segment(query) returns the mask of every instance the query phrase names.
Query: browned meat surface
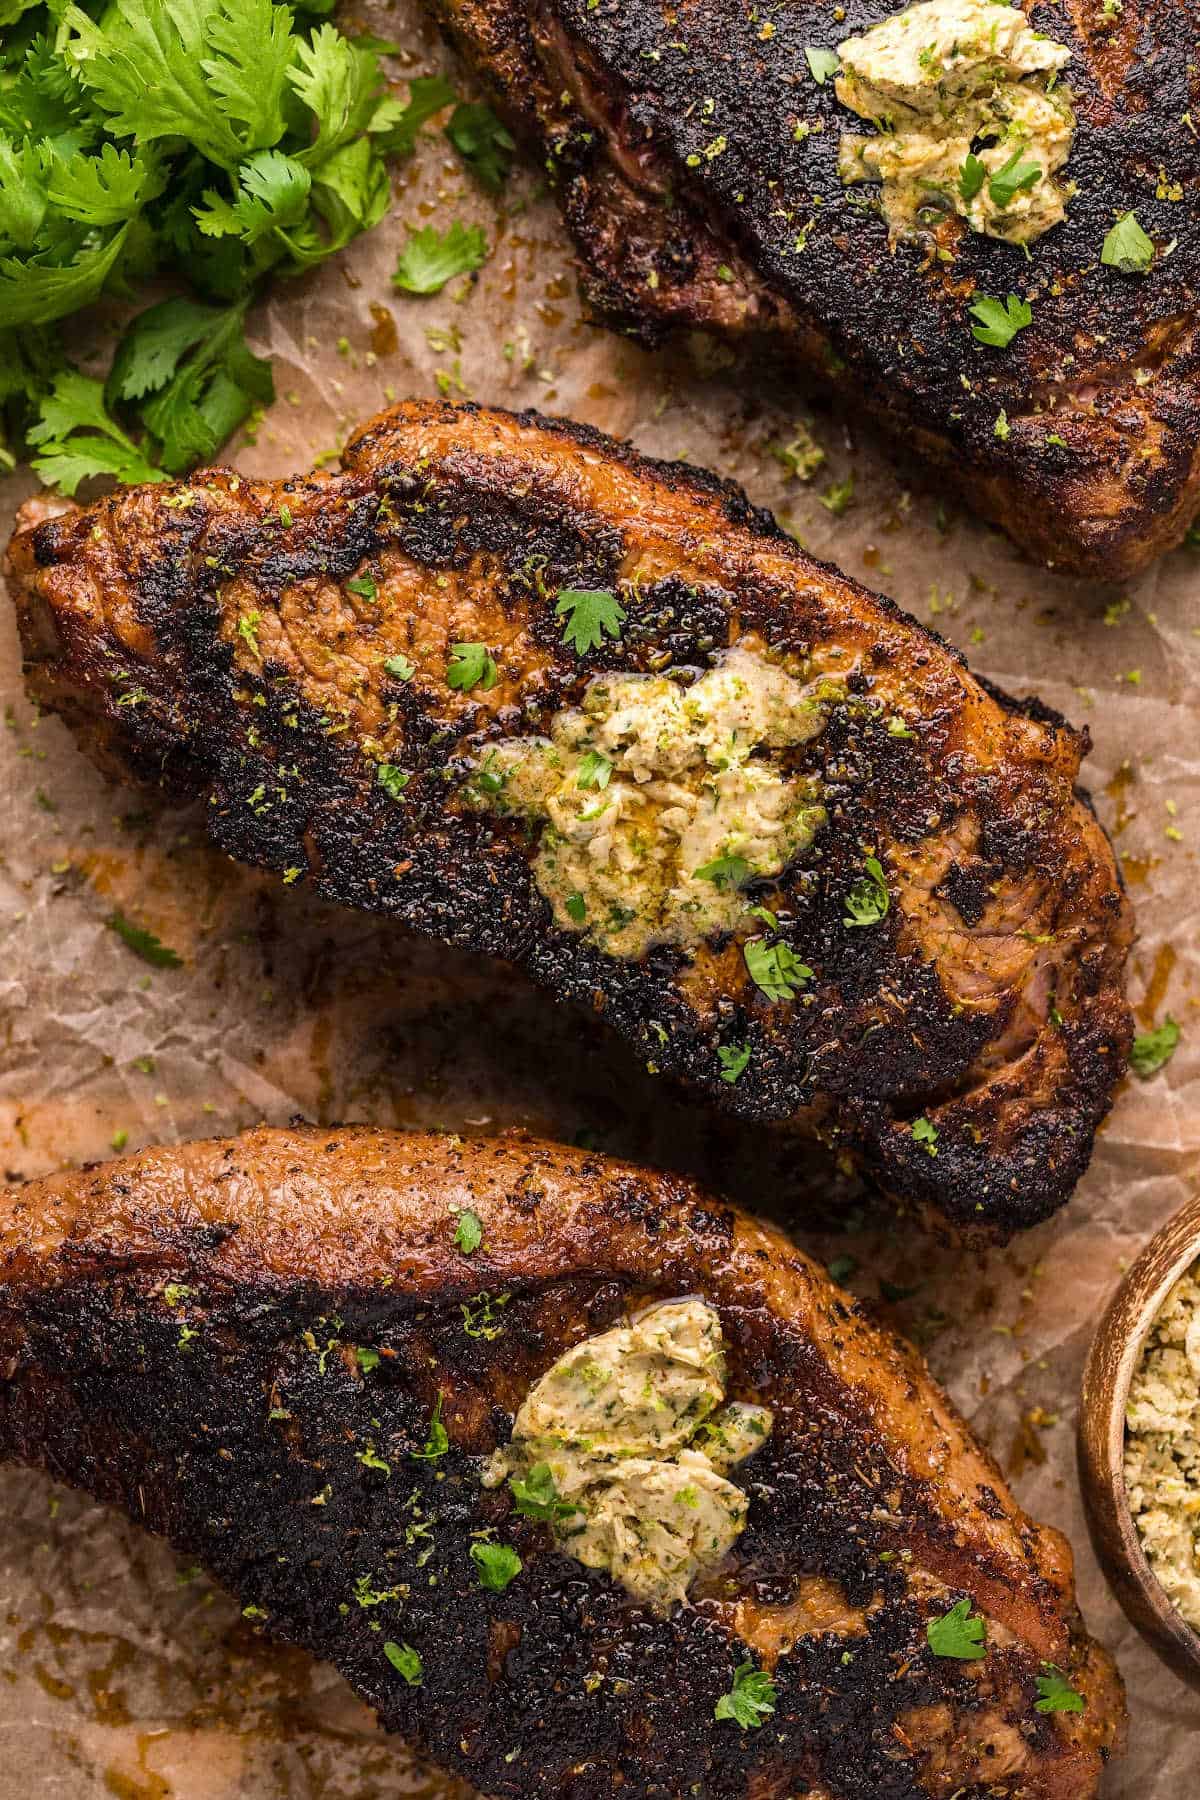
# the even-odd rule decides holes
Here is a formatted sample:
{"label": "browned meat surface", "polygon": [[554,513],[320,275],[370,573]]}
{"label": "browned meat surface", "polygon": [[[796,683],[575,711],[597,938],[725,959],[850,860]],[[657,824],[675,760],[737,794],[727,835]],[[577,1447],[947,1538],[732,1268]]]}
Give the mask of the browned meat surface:
{"label": "browned meat surface", "polygon": [[[1078,1181],[1123,1063],[1130,1029],[1121,984],[1131,925],[1108,841],[1074,787],[1087,738],[1033,704],[1019,704],[974,680],[956,652],[885,601],[806,556],[739,492],[681,466],[649,463],[594,432],[529,416],[411,402],[370,422],[347,449],[344,475],[267,484],[212,470],[181,484],[130,490],[46,520],[43,502],[28,507],[8,553],[32,696],[63,715],[103,767],[179,797],[203,796],[211,838],[232,856],[461,948],[510,959],[558,996],[593,1008],[648,1060],[735,1114],[805,1132],[860,1163],[910,1208],[998,1236],[1050,1214]],[[672,672],[659,686],[682,706],[734,655],[792,692],[822,695],[817,735],[756,751],[745,778],[812,794],[818,822],[784,867],[737,890],[719,929],[630,951],[609,929],[637,912],[641,865],[626,874],[610,915],[597,914],[591,895],[554,893],[543,870],[560,828],[504,810],[513,744],[535,756],[554,720],[628,677]],[[582,770],[566,801],[595,815],[637,800],[643,785],[618,768]],[[559,595],[584,590],[613,597],[625,619],[581,651]],[[658,814],[624,850],[651,865],[687,792],[660,780]],[[490,653],[495,680],[455,687],[455,644]],[[729,883],[694,880],[679,848],[686,893],[729,907]],[[706,766],[697,828],[721,778]],[[598,838],[580,881],[609,867]],[[783,987],[751,978],[764,967],[794,971]],[[865,882],[868,922],[851,922]]]}
{"label": "browned meat surface", "polygon": [[[1032,24],[1073,51],[1065,75],[1079,121],[1065,174],[1078,185],[1064,221],[1032,244],[1029,254],[945,218],[918,242],[893,245],[868,189],[843,186],[837,170],[840,135],[863,124],[810,74],[805,49],[831,47],[902,9],[892,0],[851,0],[835,9],[804,0],[766,11],[756,0],[705,0],[635,5],[617,0],[430,0],[434,12],[553,179],[593,306],[615,326],[653,343],[671,329],[703,327],[739,340],[770,341],[820,383],[836,385],[894,433],[907,454],[915,447],[968,503],[1052,565],[1119,581],[1179,541],[1200,504],[1200,140],[1200,55],[1192,0],[1125,0],[1122,6],[1025,0]],[[1145,279],[1100,265],[1100,250],[1115,217],[1133,210],[1161,252]],[[968,307],[982,295],[1003,300],[1011,291],[1030,303],[1034,320],[1005,350],[976,343]]]}
{"label": "browned meat surface", "polygon": [[[1125,1726],[1122,1688],[1110,1657],[1087,1637],[1074,1602],[1070,1548],[1058,1533],[1032,1523],[912,1350],[880,1330],[787,1240],[679,1180],[547,1143],[296,1129],[161,1149],[11,1190],[0,1204],[0,1455],[42,1467],[125,1511],[213,1572],[267,1631],[336,1664],[384,1723],[491,1795],[540,1800],[690,1796],[710,1800],[1089,1800]],[[700,1298],[720,1315],[728,1397],[772,1409],[765,1445],[732,1475],[750,1497],[747,1524],[733,1551],[665,1615],[637,1603],[608,1573],[583,1567],[545,1524],[516,1512],[507,1486],[484,1488],[480,1474],[530,1388],[565,1350],[663,1299]],[[775,1711],[747,1728],[714,1712],[747,1662],[772,1678]],[[964,1602],[984,1626],[983,1654],[967,1661],[934,1652],[926,1627]],[[483,1587],[472,1548],[482,1542],[514,1550],[522,1566],[501,1592]],[[1039,1693],[1067,1685],[1084,1710],[1038,1711]],[[482,1224],[482,1243],[468,1255],[454,1243],[465,1208]],[[389,1661],[387,1645],[420,1658],[414,1686]],[[448,1442],[429,1456],[438,1403]]]}

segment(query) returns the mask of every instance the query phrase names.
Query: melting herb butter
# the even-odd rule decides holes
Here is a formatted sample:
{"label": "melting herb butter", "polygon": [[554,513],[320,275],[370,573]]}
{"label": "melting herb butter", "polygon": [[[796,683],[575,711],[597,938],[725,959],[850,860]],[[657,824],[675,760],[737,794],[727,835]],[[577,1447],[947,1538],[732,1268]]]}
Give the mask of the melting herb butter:
{"label": "melting herb butter", "polygon": [[826,817],[814,781],[787,770],[785,753],[818,735],[826,719],[828,694],[755,651],[735,648],[692,683],[632,673],[598,677],[589,684],[580,710],[564,710],[552,720],[550,738],[507,739],[492,748],[466,790],[471,804],[542,823],[534,876],[563,930],[582,931],[611,955],[634,957],[658,943],[693,944],[714,932],[732,930],[747,917],[740,889],[748,880],[775,875],[810,844]]}
{"label": "melting herb butter", "polygon": [[843,134],[838,167],[843,182],[881,181],[883,210],[893,236],[908,235],[948,214],[958,214],[975,231],[1023,245],[1062,220],[1072,187],[1056,178],[1070,154],[1076,119],[1068,94],[1053,84],[1072,54],[1066,46],[1031,30],[1020,8],[987,0],[922,0],[837,46],[842,69],[835,86],[839,101],[877,127],[877,135]]}
{"label": "melting herb butter", "polygon": [[655,1305],[630,1324],[589,1338],[572,1348],[536,1383],[515,1415],[511,1444],[495,1454],[483,1479],[490,1487],[548,1465],[559,1501],[552,1524],[566,1551],[586,1566],[605,1569],[635,1597],[661,1611],[683,1598],[698,1572],[719,1563],[744,1529],[749,1501],[724,1472],[762,1446],[773,1425],[769,1409],[739,1402],[725,1405],[724,1343],[718,1314],[703,1301],[691,1299]]}
{"label": "melting herb butter", "polygon": [[1184,1619],[1200,1631],[1200,1264],[1196,1264],[1173,1288],[1153,1324],[1131,1385],[1126,1417],[1125,1480],[1132,1515],[1154,1575]]}

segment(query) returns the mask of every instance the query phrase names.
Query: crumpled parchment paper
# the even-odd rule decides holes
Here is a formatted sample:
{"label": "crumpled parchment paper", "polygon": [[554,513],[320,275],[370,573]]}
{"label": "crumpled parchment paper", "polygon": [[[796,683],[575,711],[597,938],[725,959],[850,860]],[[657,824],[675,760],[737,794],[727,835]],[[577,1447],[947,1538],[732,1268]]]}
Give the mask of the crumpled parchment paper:
{"label": "crumpled parchment paper", "polygon": [[[817,1256],[854,1258],[850,1285],[926,1348],[933,1369],[994,1449],[1028,1509],[1073,1539],[1085,1617],[1121,1660],[1133,1714],[1129,1757],[1107,1778],[1107,1800],[1184,1800],[1194,1793],[1200,1702],[1163,1668],[1126,1623],[1095,1565],[1084,1527],[1074,1468],[1075,1393],[1089,1338],[1107,1296],[1139,1246],[1193,1190],[1200,1170],[1200,870],[1200,555],[1181,550],[1128,589],[1049,576],[931,490],[844,411],[816,410],[777,376],[757,379],[704,339],[652,357],[583,321],[564,232],[532,169],[520,167],[498,205],[479,193],[440,133],[426,132],[416,158],[396,170],[393,215],[332,267],[277,290],[255,324],[256,347],[274,356],[279,398],[256,434],[230,451],[243,471],[280,476],[332,454],[352,426],[392,398],[437,392],[570,414],[664,456],[684,456],[739,479],[813,550],[888,594],[966,649],[975,668],[1019,695],[1032,690],[1094,732],[1087,780],[1120,852],[1141,928],[1130,977],[1143,1028],[1172,1011],[1184,1042],[1163,1075],[1125,1084],[1087,1177],[1067,1211],[1002,1252],[970,1257],[935,1248],[850,1194],[804,1150],[719,1124],[641,1069],[591,1022],[556,1012],[508,974],[284,890],[211,852],[198,814],[160,813],[101,779],[56,720],[38,720],[24,696],[11,613],[0,610],[0,1164],[11,1183],[109,1150],[112,1140],[169,1142],[295,1116],[489,1132],[515,1124],[690,1170],[751,1206],[795,1218],[798,1239]],[[336,1675],[264,1640],[223,1593],[130,1525],[38,1475],[0,1471],[0,1792],[43,1800],[355,1800],[464,1793],[382,1736]],[[392,292],[388,279],[408,227],[457,218],[485,224],[493,252],[480,277],[422,301]],[[445,66],[464,95],[469,83],[409,3],[362,12],[363,26],[411,47],[387,65],[396,80]],[[104,923],[116,907],[181,953],[182,969],[149,970]],[[796,480],[772,450],[794,439],[806,422],[827,457],[810,482]],[[33,482],[26,473],[0,483],[0,531]],[[821,499],[852,474],[853,497],[840,515]]]}

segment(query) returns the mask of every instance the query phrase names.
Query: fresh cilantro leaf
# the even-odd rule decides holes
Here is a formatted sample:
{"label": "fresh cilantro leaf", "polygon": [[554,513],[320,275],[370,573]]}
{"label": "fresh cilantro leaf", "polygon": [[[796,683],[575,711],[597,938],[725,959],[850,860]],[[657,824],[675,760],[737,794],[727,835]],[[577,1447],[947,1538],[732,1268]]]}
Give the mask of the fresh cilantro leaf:
{"label": "fresh cilantro leaf", "polygon": [[968,153],[959,173],[958,184],[961,196],[967,203],[981,191],[986,175],[986,167],[974,153]]}
{"label": "fresh cilantro leaf", "polygon": [[582,1510],[576,1505],[560,1498],[549,1463],[543,1462],[532,1466],[525,1478],[509,1477],[509,1486],[516,1510],[523,1515],[539,1521],[550,1522],[575,1515]]}
{"label": "fresh cilantro leaf", "polygon": [[1135,1037],[1130,1054],[1130,1066],[1136,1076],[1145,1080],[1165,1066],[1170,1060],[1181,1039],[1181,1027],[1169,1013],[1162,1024],[1148,1032],[1139,1034]]}
{"label": "fresh cilantro leaf", "polygon": [[824,85],[829,77],[837,73],[840,66],[839,58],[836,52],[825,48],[806,46],[804,54],[811,76],[818,85]]}
{"label": "fresh cilantro leaf", "polygon": [[68,5],[62,15],[67,34],[64,57],[107,119],[107,127],[113,136],[134,138],[140,147],[158,139],[182,136],[207,159],[229,169],[236,166],[246,147],[224,110],[215,104],[205,73],[206,25],[215,11],[200,0],[176,0],[170,5],[152,0],[115,0],[101,21],[94,21],[78,6]]}
{"label": "fresh cilantro leaf", "polygon": [[750,874],[750,865],[746,858],[734,854],[724,854],[693,870],[693,878],[710,882],[722,891],[736,889],[742,886]]}
{"label": "fresh cilantro leaf", "polygon": [[381,1358],[378,1350],[369,1346],[357,1346],[354,1354],[361,1373],[368,1373],[378,1368]]}
{"label": "fresh cilantro leaf", "polygon": [[[413,150],[420,127],[455,99],[453,88],[443,75],[415,78],[409,84],[409,99],[405,105],[392,97],[385,98],[376,107],[368,127],[373,142],[382,153],[389,155],[405,155]],[[381,45],[360,37],[354,40],[359,47],[381,51]]]}
{"label": "fresh cilantro leaf", "polygon": [[449,1450],[448,1434],[442,1418],[442,1394],[439,1389],[430,1417],[427,1435],[422,1451],[411,1453],[415,1460],[437,1460]]}
{"label": "fresh cilantro leaf", "polygon": [[399,1645],[392,1641],[386,1641],[383,1647],[386,1658],[409,1686],[420,1686],[423,1680],[423,1662],[418,1652],[406,1643]]}
{"label": "fresh cilantro leaf", "polygon": [[111,400],[138,401],[143,418],[161,444],[160,460],[167,471],[178,473],[211,456],[257,406],[269,404],[275,396],[270,364],[250,352],[244,337],[245,302],[228,308],[211,308],[179,297],[147,310],[132,322],[115,355],[106,390]]}
{"label": "fresh cilantro leaf", "polygon": [[50,390],[39,402],[36,422],[27,428],[26,437],[38,449],[32,465],[41,478],[73,496],[81,480],[94,475],[112,475],[129,482],[150,482],[166,480],[164,471],[154,466],[110,416],[104,404],[104,388],[100,382],[70,369],[56,376]]}
{"label": "fresh cilantro leaf", "polygon": [[407,682],[412,679],[416,671],[416,666],[408,657],[401,653],[396,654],[384,660],[383,667],[387,673],[396,679]]}
{"label": "fresh cilantro leaf", "polygon": [[35,262],[12,256],[0,256],[0,328],[44,323],[71,314],[95,300],[112,274],[123,251],[130,228],[128,223],[118,227],[107,241],[97,245],[81,244],[70,257],[60,262]]}
{"label": "fresh cilantro leaf", "polygon": [[743,953],[746,966],[756,986],[771,1002],[792,1000],[801,987],[812,978],[812,970],[800,961],[788,945],[782,941],[768,946],[763,939],[752,939],[745,944]]}
{"label": "fresh cilantro leaf", "polygon": [[471,1255],[479,1248],[483,1238],[483,1225],[477,1214],[472,1209],[464,1209],[458,1216],[457,1225],[453,1240],[454,1245],[465,1255]]}
{"label": "fresh cilantro leaf", "polygon": [[1018,147],[1004,165],[991,176],[988,183],[990,196],[994,204],[1001,209],[1006,208],[1018,193],[1033,186],[1042,177],[1042,169],[1034,163],[1025,161],[1023,147]]}
{"label": "fresh cilantro leaf", "polygon": [[288,11],[271,0],[238,0],[234,3],[201,9],[209,14],[205,24],[206,54],[202,64],[207,83],[223,114],[236,129],[244,151],[255,151],[276,144],[284,133],[289,73],[296,47]]}
{"label": "fresh cilantro leaf", "polygon": [[565,907],[568,915],[574,923],[581,924],[585,922],[587,914],[586,905],[582,894],[576,891],[568,894],[565,900]]}
{"label": "fresh cilantro leaf", "polygon": [[378,588],[375,579],[368,573],[349,580],[345,583],[347,591],[359,597],[373,602],[378,596]]}
{"label": "fresh cilantro leaf", "polygon": [[938,1130],[928,1118],[921,1116],[912,1121],[911,1136],[914,1141],[924,1146],[931,1157],[937,1157]]}
{"label": "fresh cilantro leaf", "polygon": [[978,1660],[986,1655],[986,1625],[984,1617],[971,1613],[971,1601],[965,1598],[957,1602],[945,1615],[928,1620],[926,1626],[927,1641],[934,1654],[940,1657],[962,1660]]}
{"label": "fresh cilantro leaf", "polygon": [[134,924],[118,910],[108,916],[105,922],[126,944],[133,951],[145,961],[156,967],[169,968],[181,967],[183,960],[174,950],[163,944],[155,934]]}
{"label": "fresh cilantro leaf", "polygon": [[451,656],[446,669],[447,684],[452,689],[466,692],[478,686],[488,691],[497,684],[498,676],[497,666],[484,643],[456,642],[451,645]]}
{"label": "fresh cilantro leaf", "polygon": [[379,105],[380,71],[375,55],[340,35],[332,24],[324,24],[311,34],[311,38],[297,40],[288,80],[299,100],[314,116],[318,128],[311,142],[298,154],[311,167],[324,162],[369,131]]}
{"label": "fresh cilantro leaf", "polygon": [[718,1058],[721,1065],[721,1079],[729,1085],[735,1085],[748,1066],[751,1056],[751,1046],[747,1043],[742,1045],[718,1046]]}
{"label": "fresh cilantro leaf", "polygon": [[556,595],[555,614],[563,619],[562,637],[579,655],[601,647],[606,636],[619,640],[626,613],[614,594],[608,590],[585,590],[563,589]]}
{"label": "fresh cilantro leaf", "polygon": [[486,1590],[503,1592],[521,1571],[523,1564],[516,1552],[507,1545],[484,1542],[476,1542],[471,1545],[470,1553],[478,1574],[479,1585]]}
{"label": "fresh cilantro leaf", "polygon": [[1035,1678],[1039,1697],[1035,1704],[1035,1711],[1045,1714],[1059,1712],[1083,1713],[1086,1705],[1084,1697],[1072,1688],[1055,1664],[1043,1663],[1044,1673]]}
{"label": "fresh cilantro leaf", "polygon": [[613,763],[599,751],[588,751],[580,760],[575,783],[579,789],[589,790],[603,790],[607,788],[612,774]]}
{"label": "fresh cilantro leaf", "polygon": [[445,128],[447,138],[485,189],[496,193],[502,188],[510,172],[515,145],[515,140],[486,103],[459,103]]}
{"label": "fresh cilantro leaf", "polygon": [[409,773],[390,763],[379,763],[377,767],[377,785],[394,801],[400,800],[411,778]]}
{"label": "fresh cilantro leaf", "polygon": [[203,204],[192,209],[200,231],[210,237],[234,236],[250,247],[273,234],[280,234],[280,241],[287,246],[287,232],[300,223],[307,211],[312,182],[310,171],[296,159],[276,150],[263,150],[242,164],[238,171],[238,190],[232,202],[213,189],[204,189]]}
{"label": "fresh cilantro leaf", "polygon": [[117,225],[135,217],[147,200],[155,196],[160,182],[153,162],[139,150],[134,154],[105,142],[94,155],[56,155],[50,165],[45,194],[46,200],[67,218],[93,229]]}
{"label": "fresh cilantro leaf", "polygon": [[718,1721],[729,1720],[736,1722],[743,1731],[761,1726],[766,1718],[775,1712],[776,1689],[770,1674],[748,1661],[736,1667],[731,1689],[719,1698],[714,1709],[714,1716]]}
{"label": "fresh cilantro leaf", "polygon": [[1105,238],[1101,253],[1101,263],[1127,274],[1145,274],[1152,265],[1155,255],[1155,244],[1138,222],[1136,214],[1132,211],[1120,216]]}
{"label": "fresh cilantro leaf", "polygon": [[488,258],[487,236],[481,226],[466,226],[456,220],[441,234],[431,225],[411,233],[398,261],[392,280],[394,288],[416,295],[429,295],[440,291],[452,277],[477,271]]}
{"label": "fresh cilantro leaf", "polygon": [[980,343],[999,348],[1007,347],[1017,333],[1032,323],[1032,310],[1028,303],[1011,294],[1003,304],[994,298],[982,297],[972,304],[968,311],[980,322],[972,327],[972,334]]}
{"label": "fresh cilantro leaf", "polygon": [[846,897],[846,913],[842,923],[847,927],[865,927],[881,922],[889,911],[890,898],[882,866],[877,858],[868,856],[865,860],[865,873],[852,887]]}

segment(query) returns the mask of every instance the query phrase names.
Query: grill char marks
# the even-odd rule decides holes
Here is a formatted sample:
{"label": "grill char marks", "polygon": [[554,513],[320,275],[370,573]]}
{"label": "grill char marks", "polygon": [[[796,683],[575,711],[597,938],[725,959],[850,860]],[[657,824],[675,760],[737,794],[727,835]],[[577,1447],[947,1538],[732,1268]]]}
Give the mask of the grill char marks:
{"label": "grill char marks", "polygon": [[[1108,843],[1074,788],[1086,740],[1053,715],[984,689],[950,648],[885,601],[805,556],[736,490],[676,465],[650,464],[594,432],[529,416],[411,402],[369,423],[349,447],[343,476],[270,485],[211,470],[184,486],[129,491],[48,520],[34,502],[9,549],[31,694],[64,717],[104,768],[180,795],[206,795],[208,831],[231,856],[470,951],[512,959],[559,998],[594,1008],[644,1056],[737,1115],[811,1133],[857,1160],[908,1206],[962,1229],[1000,1237],[1053,1212],[1081,1176],[1125,1056],[1130,1023],[1120,987],[1131,926]],[[795,656],[837,693],[820,736],[788,753],[798,774],[816,778],[829,820],[791,869],[754,890],[813,977],[794,1001],[768,1002],[749,979],[739,939],[616,959],[556,923],[535,882],[528,828],[465,804],[462,787],[499,739],[540,732],[604,670],[702,669],[731,644]],[[577,657],[554,610],[559,589],[617,586],[628,614],[621,639]],[[867,929],[846,926],[846,902],[870,854],[881,859],[891,895],[888,916]],[[458,692],[445,679],[452,644],[486,642],[498,666],[496,685]],[[751,1056],[737,1084],[726,1081],[718,1050],[747,1046]],[[379,763],[409,777],[399,799],[380,786]],[[924,1115],[938,1132],[932,1148],[910,1129]]]}
{"label": "grill char marks", "polygon": [[[806,4],[765,15],[748,0],[690,0],[682,7],[558,0],[431,0],[431,6],[517,128],[541,153],[555,181],[590,301],[611,323],[652,343],[673,329],[703,327],[735,338],[770,339],[822,383],[845,386],[910,448],[914,445],[979,510],[1052,565],[1119,581],[1180,540],[1200,502],[1200,353],[1196,293],[1200,272],[1200,146],[1185,122],[1200,106],[1194,18],[1185,0],[1129,0],[1111,21],[1096,7],[1029,4],[1033,24],[1073,49],[1066,73],[1079,121],[1067,174],[1077,185],[1065,221],[1034,244],[1031,259],[950,219],[920,245],[889,246],[885,222],[837,174],[839,136],[860,123],[807,69],[805,47],[835,44],[898,10],[884,0],[850,0],[841,19]],[[1161,249],[1174,246],[1143,281],[1101,266],[1100,249],[1116,215],[1133,210]],[[1034,322],[1003,352],[974,343],[967,307],[981,295],[1003,298],[1011,290],[1031,299]],[[995,435],[1003,411],[1009,435]]]}
{"label": "grill char marks", "polygon": [[[10,1192],[0,1211],[0,1456],[43,1467],[130,1514],[206,1565],[272,1633],[334,1663],[386,1724],[488,1794],[522,1800],[599,1800],[610,1794],[768,1800],[810,1784],[833,1800],[1088,1800],[1123,1733],[1124,1703],[1113,1663],[1086,1635],[1074,1603],[1069,1547],[1026,1517],[912,1351],[879,1330],[788,1242],[681,1181],[540,1142],[263,1129],[235,1139],[161,1149]],[[700,1294],[722,1317],[731,1397],[765,1401],[776,1414],[770,1441],[737,1475],[752,1496],[748,1528],[731,1560],[687,1606],[660,1620],[555,1548],[546,1527],[515,1515],[506,1491],[481,1488],[480,1470],[530,1385],[567,1346],[609,1327],[629,1306]],[[967,1665],[931,1655],[924,1624],[964,1595],[989,1617],[988,1659]],[[773,1668],[777,1711],[758,1732],[714,1719],[714,1706],[744,1660]],[[478,1532],[515,1547],[524,1569],[502,1594],[481,1588],[469,1552]],[[1087,1700],[1084,1715],[1038,1714],[1036,1676],[1051,1661]],[[455,1207],[480,1216],[484,1243],[468,1261],[453,1246]],[[409,1688],[384,1655],[387,1642],[411,1646],[423,1659],[422,1685]],[[451,1447],[434,1462],[419,1457],[438,1394]],[[493,1297],[498,1336],[467,1335],[463,1307],[478,1321],[481,1291]]]}

